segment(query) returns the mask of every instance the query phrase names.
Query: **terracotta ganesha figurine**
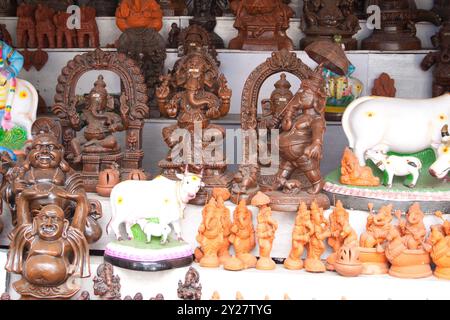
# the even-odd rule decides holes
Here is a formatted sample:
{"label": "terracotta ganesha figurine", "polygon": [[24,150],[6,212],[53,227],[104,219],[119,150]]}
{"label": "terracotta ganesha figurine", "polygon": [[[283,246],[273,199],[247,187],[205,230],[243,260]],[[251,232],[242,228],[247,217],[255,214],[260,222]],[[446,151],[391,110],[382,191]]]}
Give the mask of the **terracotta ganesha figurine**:
{"label": "terracotta ganesha figurine", "polygon": [[429,242],[432,248],[430,253],[434,263],[436,265],[436,269],[434,273],[436,277],[444,279],[450,280],[450,221],[446,220],[441,212],[436,212],[435,215],[443,220],[443,225],[435,225],[431,227],[431,232]]}
{"label": "terracotta ganesha figurine", "polygon": [[116,12],[116,21],[117,25],[122,32],[129,28],[151,28],[157,31],[161,30],[163,25],[162,21],[163,13],[159,5],[156,0],[124,0],[118,5]]}
{"label": "terracotta ganesha figurine", "polygon": [[[49,190],[42,184],[37,184],[26,189],[19,194],[17,204],[17,227],[13,230],[6,271],[22,274],[22,279],[13,284],[16,291],[25,299],[52,299],[71,298],[79,291],[80,287],[72,282],[69,277],[90,277],[89,260],[89,246],[84,234],[86,224],[88,203],[86,197],[79,193],[71,193],[58,186],[52,186]],[[53,196],[76,202],[76,208],[71,223],[65,216],[63,209],[57,205],[47,205],[43,207],[34,215],[30,207],[31,202]]]}
{"label": "terracotta ganesha figurine", "polygon": [[383,206],[375,215],[373,211],[373,205],[369,203],[369,209],[370,213],[367,219],[366,230],[360,237],[360,257],[364,267],[363,272],[365,274],[383,274],[388,272],[388,262],[385,253],[385,245],[386,247],[389,233],[393,227],[391,223],[393,219],[392,211],[393,209],[392,205]]}

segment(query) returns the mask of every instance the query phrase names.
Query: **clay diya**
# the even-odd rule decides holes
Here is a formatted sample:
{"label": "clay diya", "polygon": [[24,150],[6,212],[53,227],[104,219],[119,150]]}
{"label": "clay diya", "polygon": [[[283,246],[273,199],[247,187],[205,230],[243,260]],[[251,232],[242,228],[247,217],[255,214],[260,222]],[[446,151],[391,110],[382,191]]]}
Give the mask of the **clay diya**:
{"label": "clay diya", "polygon": [[126,180],[143,181],[145,181],[149,179],[143,170],[135,169],[133,171],[132,169],[128,175]]}
{"label": "clay diya", "polygon": [[272,211],[268,205],[271,201],[269,197],[262,192],[258,192],[251,202],[252,206],[255,206],[259,208],[257,231],[258,242],[260,251],[260,257],[256,265],[256,269],[263,270],[272,270],[276,268],[276,264],[271,258],[270,256],[276,232],[278,228],[278,223],[272,219]]}
{"label": "clay diya", "polygon": [[354,246],[343,246],[338,252],[336,261],[334,263],[334,267],[337,273],[342,276],[349,277],[355,277],[361,275],[363,271],[363,265],[359,258],[359,249]]}
{"label": "clay diya", "polygon": [[425,239],[427,232],[423,222],[424,216],[419,204],[415,203],[410,208],[406,214],[406,219],[401,219],[401,212],[397,210],[396,214],[400,222],[396,228],[391,228],[388,237],[389,244],[386,249],[386,256],[392,265],[388,273],[394,277],[405,278],[422,278],[431,276],[432,272],[430,264],[431,260],[429,252],[429,245],[425,243]]}
{"label": "clay diya", "polygon": [[367,219],[366,230],[360,237],[360,245],[359,249],[360,255],[360,259],[363,264],[363,274],[367,275],[382,274],[388,273],[389,268],[389,264],[385,254],[385,246],[390,229],[393,228],[391,224],[393,218],[392,213],[392,205],[382,207],[377,214],[374,214],[373,209],[373,204],[368,205],[370,214]]}
{"label": "clay diya", "polygon": [[117,167],[113,167],[109,169],[106,169],[101,172],[100,173],[99,177],[99,181],[96,187],[96,190],[99,195],[103,197],[109,197],[113,188],[120,182],[120,172],[118,169],[118,165]]}

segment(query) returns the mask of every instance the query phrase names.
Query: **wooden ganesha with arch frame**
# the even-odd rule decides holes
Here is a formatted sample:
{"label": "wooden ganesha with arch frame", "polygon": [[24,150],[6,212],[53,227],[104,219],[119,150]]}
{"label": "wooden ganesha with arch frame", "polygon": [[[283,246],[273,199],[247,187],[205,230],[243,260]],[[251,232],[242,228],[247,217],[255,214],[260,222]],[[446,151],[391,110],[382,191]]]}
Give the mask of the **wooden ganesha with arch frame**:
{"label": "wooden ganesha with arch frame", "polygon": [[[73,167],[81,170],[82,177],[86,191],[95,193],[99,173],[117,163],[120,167],[122,177],[127,177],[132,170],[141,169],[144,153],[142,149],[142,132],[144,124],[144,119],[148,117],[149,111],[147,104],[148,100],[147,89],[144,77],[140,69],[134,61],[123,54],[112,52],[107,52],[97,49],[97,50],[77,56],[64,67],[61,74],[58,78],[55,101],[52,111],[60,120],[63,134],[63,144],[66,151],[65,157]],[[78,102],[75,92],[78,81],[86,72],[99,70],[111,71],[120,77],[122,88],[122,93],[120,97],[120,115],[115,112],[115,104],[112,97],[106,91],[106,85],[101,75],[88,96],[87,107],[82,110],[77,110]],[[113,134],[121,131],[126,131],[126,150],[121,149]],[[82,137],[77,137],[77,133],[85,129]]]}

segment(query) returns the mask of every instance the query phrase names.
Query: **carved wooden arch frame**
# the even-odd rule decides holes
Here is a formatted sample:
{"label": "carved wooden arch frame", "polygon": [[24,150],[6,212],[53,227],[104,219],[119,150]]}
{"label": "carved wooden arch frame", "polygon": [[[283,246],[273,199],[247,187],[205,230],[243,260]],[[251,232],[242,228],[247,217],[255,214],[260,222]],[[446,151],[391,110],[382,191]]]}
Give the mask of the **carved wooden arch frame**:
{"label": "carved wooden arch frame", "polygon": [[[141,168],[144,154],[142,147],[142,134],[144,125],[144,121],[149,115],[147,87],[141,70],[134,60],[121,53],[105,51],[98,49],[76,56],[70,60],[62,70],[61,74],[58,78],[58,84],[56,88],[55,103],[51,111],[60,119],[63,133],[70,129],[72,134],[76,135],[76,130],[71,126],[70,117],[76,113],[76,105],[74,101],[77,83],[84,74],[91,71],[111,71],[120,77],[122,86],[122,93],[126,98],[129,109],[128,117],[129,121],[129,125],[126,131],[126,149],[122,163],[122,169],[128,171]],[[68,150],[68,146],[64,146]]]}
{"label": "carved wooden arch frame", "polygon": [[271,57],[254,69],[247,79],[243,89],[241,107],[241,126],[243,130],[257,129],[257,119],[258,101],[260,90],[267,79],[273,75],[282,72],[286,72],[295,75],[301,80],[307,79],[313,74],[313,70],[298,58],[295,52],[291,52],[285,49],[271,53]]}

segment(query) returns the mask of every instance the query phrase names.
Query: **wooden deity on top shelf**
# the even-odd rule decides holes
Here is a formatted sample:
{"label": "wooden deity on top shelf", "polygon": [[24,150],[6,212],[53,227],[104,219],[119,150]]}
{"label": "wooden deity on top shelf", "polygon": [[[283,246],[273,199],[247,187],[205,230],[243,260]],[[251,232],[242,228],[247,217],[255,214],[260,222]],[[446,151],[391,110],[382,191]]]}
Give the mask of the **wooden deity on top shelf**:
{"label": "wooden deity on top shelf", "polygon": [[[207,30],[200,26],[195,24],[181,30],[179,35],[177,43],[177,47],[179,50],[179,56],[183,56],[187,55],[192,52],[206,50],[211,57],[216,61],[217,66],[220,66],[220,61],[218,61],[217,56],[218,55],[215,47]],[[177,69],[176,65],[173,69]]]}
{"label": "wooden deity on top shelf", "polygon": [[17,1],[15,0],[4,0],[0,1],[0,16],[15,16],[16,14],[17,5]]}
{"label": "wooden deity on top shelf", "polygon": [[186,5],[186,1],[184,0],[158,0],[158,2],[162,10],[163,10],[164,16],[188,16],[188,9]]}
{"label": "wooden deity on top shelf", "polygon": [[353,37],[360,29],[359,20],[354,13],[354,0],[305,0],[303,8],[304,16],[302,20],[302,30],[307,36],[300,41],[300,48],[303,49],[314,41],[323,40],[334,41],[335,36],[339,36],[342,38],[341,42],[345,47],[346,50],[357,50],[357,41]]}
{"label": "wooden deity on top shelf", "polygon": [[[164,77],[161,85],[156,92],[161,113],[171,118],[178,118],[177,124],[163,129],[163,137],[170,150],[168,156],[159,163],[164,175],[172,178],[183,169],[185,164],[193,165],[193,172],[204,170],[203,179],[206,187],[199,192],[196,199],[192,203],[204,205],[208,197],[208,192],[215,188],[229,188],[232,179],[226,172],[227,167],[223,153],[216,150],[222,147],[222,141],[225,137],[225,130],[221,127],[210,123],[210,119],[217,119],[228,114],[230,106],[231,92],[227,85],[227,80],[219,71],[216,61],[204,50],[189,53],[176,62],[174,72]],[[202,143],[197,143],[200,138]]]}
{"label": "wooden deity on top shelf", "polygon": [[189,22],[190,25],[198,25],[204,28],[209,34],[211,38],[213,44],[218,50],[225,47],[223,39],[219,35],[214,32],[214,30],[217,24],[216,17],[223,15],[223,11],[220,5],[220,0],[191,0],[187,2],[189,11],[189,15],[194,16]]}
{"label": "wooden deity on top shelf", "polygon": [[[233,200],[238,196],[252,198],[258,187],[271,198],[271,209],[278,211],[296,212],[300,203],[304,202],[309,205],[315,200],[319,206],[325,209],[329,207],[329,199],[321,193],[324,183],[320,170],[320,164],[323,152],[323,139],[326,125],[325,118],[325,107],[326,103],[325,80],[322,75],[324,67],[340,74],[345,74],[350,64],[341,47],[335,43],[322,40],[309,46],[305,52],[320,65],[314,70],[305,65],[295,54],[285,50],[272,53],[272,57],[256,68],[244,85],[241,110],[243,130],[256,130],[260,136],[258,150],[257,164],[254,163],[254,157],[249,151],[253,149],[249,141],[244,144],[244,162],[239,171],[243,177],[236,175],[233,185]],[[301,87],[294,96],[290,92],[284,74],[276,85],[280,87],[271,99],[279,98],[277,103],[265,103],[262,117],[257,117],[257,98],[262,85],[270,76],[280,72],[288,72],[298,77],[301,81]],[[265,131],[260,129],[279,130],[279,140],[265,146],[261,138]],[[274,158],[278,153],[279,159]]]}
{"label": "wooden deity on top shelf", "polygon": [[381,11],[381,29],[375,28],[371,36],[362,41],[362,50],[369,50],[393,51],[410,50],[421,50],[421,40],[416,36],[416,28],[415,24],[419,22],[426,21],[439,26],[441,20],[437,14],[428,10],[417,9],[415,1],[405,0],[371,0],[367,2],[367,6],[376,5],[380,7]]}
{"label": "wooden deity on top shelf", "polygon": [[265,50],[269,51],[285,49],[293,50],[294,46],[292,41],[286,34],[289,24],[290,19],[294,14],[293,10],[281,0],[232,0],[230,6],[236,16],[236,20],[234,26],[239,32],[237,37],[231,40],[229,47],[230,49],[247,50]]}
{"label": "wooden deity on top shelf", "polygon": [[116,23],[119,29],[123,32],[127,29],[132,28],[149,28],[158,31],[162,30],[163,23],[162,21],[163,13],[158,3],[154,0],[122,0],[116,11]]}

